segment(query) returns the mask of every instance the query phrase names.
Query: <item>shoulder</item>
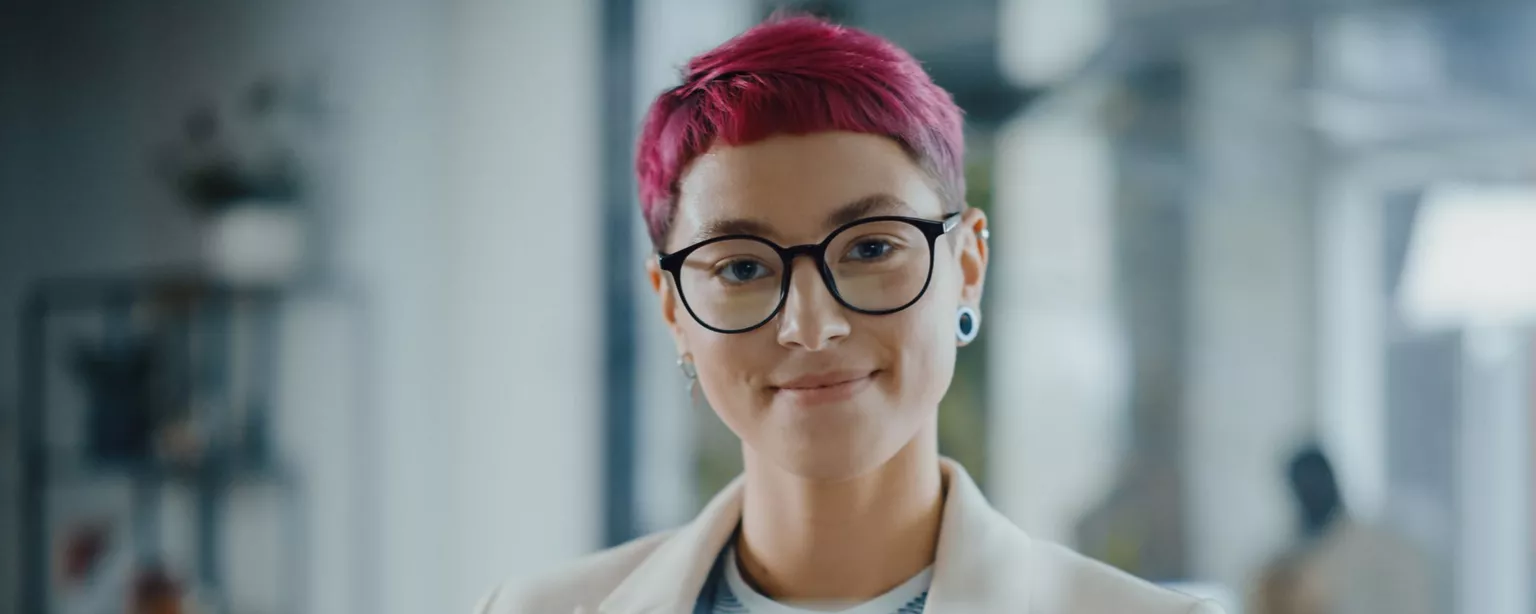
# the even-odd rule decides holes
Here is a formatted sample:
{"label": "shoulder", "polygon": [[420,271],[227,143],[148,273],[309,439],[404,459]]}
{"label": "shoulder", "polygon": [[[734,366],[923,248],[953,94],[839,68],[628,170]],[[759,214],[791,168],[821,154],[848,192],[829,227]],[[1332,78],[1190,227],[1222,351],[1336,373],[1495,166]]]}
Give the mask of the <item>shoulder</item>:
{"label": "shoulder", "polygon": [[1122,612],[1141,612],[1151,614],[1222,614],[1221,608],[1213,602],[1205,601],[1155,585],[1057,544],[1035,540],[1030,548],[1035,602],[1039,611],[1052,611],[1088,614],[1106,614]]}
{"label": "shoulder", "polygon": [[475,614],[571,614],[579,609],[583,612],[595,612],[599,604],[658,546],[672,533],[662,532],[649,535],[581,558],[560,568],[529,581],[503,584],[484,597],[474,610]]}

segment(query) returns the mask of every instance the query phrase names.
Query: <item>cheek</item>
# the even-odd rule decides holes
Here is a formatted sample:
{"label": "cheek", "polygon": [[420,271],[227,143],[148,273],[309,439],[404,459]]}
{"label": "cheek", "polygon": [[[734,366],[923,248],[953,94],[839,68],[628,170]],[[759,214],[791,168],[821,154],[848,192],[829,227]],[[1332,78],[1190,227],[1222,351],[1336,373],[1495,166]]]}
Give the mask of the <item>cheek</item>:
{"label": "cheek", "polygon": [[878,318],[879,322],[869,323],[879,331],[880,344],[888,350],[895,360],[891,366],[894,377],[888,379],[893,395],[920,407],[925,407],[937,402],[948,388],[954,366],[956,347],[953,329],[953,314],[957,306],[953,299],[938,294],[923,300],[903,312]]}
{"label": "cheek", "polygon": [[[909,309],[914,319],[909,325],[927,332],[933,338],[927,343],[935,349],[948,348],[951,357],[956,347],[955,331],[957,314],[960,304],[960,273],[957,263],[945,252],[938,255],[928,289],[918,304]],[[945,246],[941,241],[939,248]]]}
{"label": "cheek", "polygon": [[685,335],[696,366],[700,384],[710,404],[732,428],[739,426],[739,420],[731,418],[733,414],[747,414],[760,400],[756,398],[761,391],[756,383],[763,374],[770,371],[773,339],[767,328],[742,334],[723,335],[695,326],[685,331]]}

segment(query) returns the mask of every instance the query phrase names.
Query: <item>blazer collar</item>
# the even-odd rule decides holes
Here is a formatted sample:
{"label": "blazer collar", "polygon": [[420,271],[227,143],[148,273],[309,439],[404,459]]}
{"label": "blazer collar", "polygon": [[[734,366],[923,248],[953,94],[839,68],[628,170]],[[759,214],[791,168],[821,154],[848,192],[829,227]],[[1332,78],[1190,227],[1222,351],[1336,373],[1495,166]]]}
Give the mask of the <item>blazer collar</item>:
{"label": "blazer collar", "polygon": [[[976,484],[959,464],[946,458],[940,460],[947,491],[927,609],[933,612],[963,612],[1022,611],[1029,600],[1029,551],[1030,537],[990,506]],[[739,476],[710,501],[698,516],[660,544],[598,607],[602,614],[684,614],[691,612],[715,559],[740,522],[743,481]]]}

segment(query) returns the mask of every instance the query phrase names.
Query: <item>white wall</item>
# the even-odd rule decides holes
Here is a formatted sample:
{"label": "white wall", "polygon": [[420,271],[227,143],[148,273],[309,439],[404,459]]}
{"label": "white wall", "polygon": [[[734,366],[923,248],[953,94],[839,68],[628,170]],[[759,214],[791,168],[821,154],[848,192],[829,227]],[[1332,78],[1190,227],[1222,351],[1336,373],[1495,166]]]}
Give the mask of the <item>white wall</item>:
{"label": "white wall", "polygon": [[426,5],[348,15],[354,35],[344,41],[336,90],[348,97],[341,130],[343,226],[352,229],[341,245],[342,258],[372,291],[377,371],[375,461],[378,545],[356,545],[371,554],[374,587],[364,610],[403,613],[465,608],[501,579],[519,579],[597,547],[600,536],[600,343],[599,208],[598,17],[596,2],[529,2]]}

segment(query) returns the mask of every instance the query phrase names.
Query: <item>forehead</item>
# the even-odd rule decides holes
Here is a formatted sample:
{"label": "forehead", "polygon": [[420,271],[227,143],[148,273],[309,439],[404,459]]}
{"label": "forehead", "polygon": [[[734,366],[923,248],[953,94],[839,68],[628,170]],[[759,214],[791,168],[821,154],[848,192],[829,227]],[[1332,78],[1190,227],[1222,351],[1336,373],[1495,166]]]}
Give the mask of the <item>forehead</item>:
{"label": "forehead", "polygon": [[828,216],[849,204],[882,193],[905,202],[910,210],[898,213],[936,219],[944,209],[929,180],[896,142],[880,136],[842,132],[826,132],[807,135],[781,135],[743,146],[716,146],[696,159],[680,180],[677,209],[672,229],[671,248],[686,245],[699,231],[729,219],[757,221],[774,235],[769,238],[783,242],[815,242],[831,229],[826,227]]}

